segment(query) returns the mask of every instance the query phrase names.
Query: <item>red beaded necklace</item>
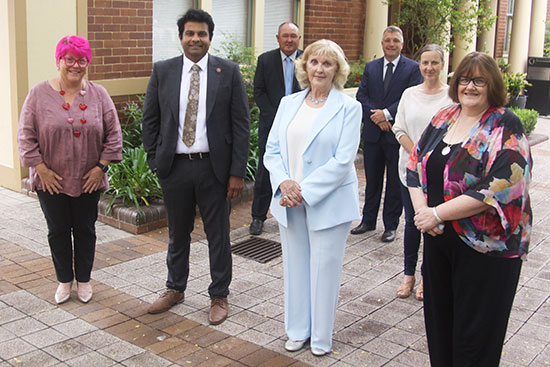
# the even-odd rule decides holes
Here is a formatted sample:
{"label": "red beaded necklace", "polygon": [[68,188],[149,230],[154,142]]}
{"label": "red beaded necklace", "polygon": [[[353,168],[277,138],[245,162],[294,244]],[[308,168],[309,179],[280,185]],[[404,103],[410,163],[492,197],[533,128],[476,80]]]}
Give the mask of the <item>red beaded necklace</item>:
{"label": "red beaded necklace", "polygon": [[[68,115],[67,122],[72,125],[73,131],[73,135],[77,138],[81,136],[81,131],[76,128],[75,130],[74,121],[71,115],[70,108],[71,107],[70,103],[66,102],[64,96],[66,92],[59,81],[59,94],[63,97],[64,102],[61,107],[67,111]],[[87,121],[85,117],[85,111],[88,107],[85,103],[84,97],[86,94],[86,90],[83,84],[79,93],[82,98],[82,103],[79,104],[79,108],[82,112],[82,116],[80,119],[81,124],[84,125]]]}

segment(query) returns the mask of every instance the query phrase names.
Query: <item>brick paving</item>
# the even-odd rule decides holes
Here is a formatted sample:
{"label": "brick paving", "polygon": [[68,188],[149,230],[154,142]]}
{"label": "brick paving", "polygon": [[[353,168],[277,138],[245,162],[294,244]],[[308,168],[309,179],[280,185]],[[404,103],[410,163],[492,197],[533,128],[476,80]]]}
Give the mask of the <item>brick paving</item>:
{"label": "brick paving", "polygon": [[[264,265],[234,255],[234,278],[231,286],[229,319],[221,325],[209,326],[207,320],[209,299],[206,290],[209,283],[207,248],[200,217],[196,223],[191,251],[189,283],[185,301],[166,313],[155,315],[146,314],[147,307],[163,289],[166,275],[165,254],[168,234],[166,228],[135,236],[98,222],[98,243],[93,274],[94,296],[90,304],[79,303],[73,290],[71,301],[57,306],[52,300],[57,284],[46,240],[46,225],[36,199],[0,188],[0,366],[221,366],[429,366],[423,319],[422,303],[411,298],[403,300],[395,298],[395,291],[402,277],[402,225],[395,242],[387,244],[379,240],[383,227],[380,221],[377,231],[348,238],[332,353],[324,357],[313,357],[308,349],[292,354],[283,350],[286,337],[284,331],[282,265],[280,257]],[[550,364],[550,141],[532,147],[535,164],[531,189],[534,223],[529,261],[524,263],[503,352],[501,366],[544,366]],[[248,238],[250,201],[242,201],[233,207],[231,221],[233,243]],[[266,221],[264,238],[279,241],[277,223],[271,218]],[[550,135],[550,119],[540,118],[536,133]],[[359,172],[360,177],[364,186],[364,174]]]}

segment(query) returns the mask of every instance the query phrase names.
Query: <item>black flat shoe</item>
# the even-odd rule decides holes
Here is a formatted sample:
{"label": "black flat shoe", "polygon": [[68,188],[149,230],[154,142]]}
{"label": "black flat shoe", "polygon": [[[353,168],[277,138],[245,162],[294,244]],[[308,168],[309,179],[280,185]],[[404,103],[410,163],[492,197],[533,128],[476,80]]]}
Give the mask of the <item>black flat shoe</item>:
{"label": "black flat shoe", "polygon": [[384,242],[391,242],[395,240],[396,234],[396,230],[385,230],[381,237],[381,241]]}
{"label": "black flat shoe", "polygon": [[249,228],[249,233],[252,235],[259,235],[262,233],[263,227],[264,222],[262,220],[255,218],[254,218]]}
{"label": "black flat shoe", "polygon": [[362,234],[368,231],[372,231],[376,229],[375,225],[368,225],[364,223],[361,223],[356,227],[352,229],[350,233],[354,235],[361,234]]}

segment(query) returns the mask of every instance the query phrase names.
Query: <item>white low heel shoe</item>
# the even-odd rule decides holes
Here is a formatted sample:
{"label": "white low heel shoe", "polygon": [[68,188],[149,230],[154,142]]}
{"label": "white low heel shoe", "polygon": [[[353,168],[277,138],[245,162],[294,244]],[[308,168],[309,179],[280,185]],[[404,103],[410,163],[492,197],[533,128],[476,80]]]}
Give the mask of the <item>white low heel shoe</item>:
{"label": "white low heel shoe", "polygon": [[306,342],[306,340],[298,341],[287,340],[287,341],[285,344],[285,349],[290,352],[295,352],[303,348]]}
{"label": "white low heel shoe", "polygon": [[78,282],[80,283],[77,283],[78,288],[77,292],[78,298],[81,302],[86,303],[88,303],[91,299],[93,295],[92,287],[91,286],[90,282],[82,283]]}
{"label": "white low heel shoe", "polygon": [[329,353],[319,348],[313,347],[311,347],[311,351],[314,356],[319,356],[317,357],[323,356]]}
{"label": "white low heel shoe", "polygon": [[70,297],[71,290],[73,281],[65,283],[60,282],[57,288],[54,298],[56,303],[59,304],[66,302]]}

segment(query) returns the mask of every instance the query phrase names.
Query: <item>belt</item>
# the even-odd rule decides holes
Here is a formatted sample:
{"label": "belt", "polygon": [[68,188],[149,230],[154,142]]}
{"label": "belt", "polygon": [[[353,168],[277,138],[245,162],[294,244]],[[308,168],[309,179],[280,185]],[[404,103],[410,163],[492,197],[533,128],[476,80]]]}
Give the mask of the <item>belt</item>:
{"label": "belt", "polygon": [[200,152],[198,153],[186,153],[176,154],[177,159],[178,158],[181,158],[189,160],[197,160],[207,158],[209,157],[209,153],[207,152],[204,153]]}

